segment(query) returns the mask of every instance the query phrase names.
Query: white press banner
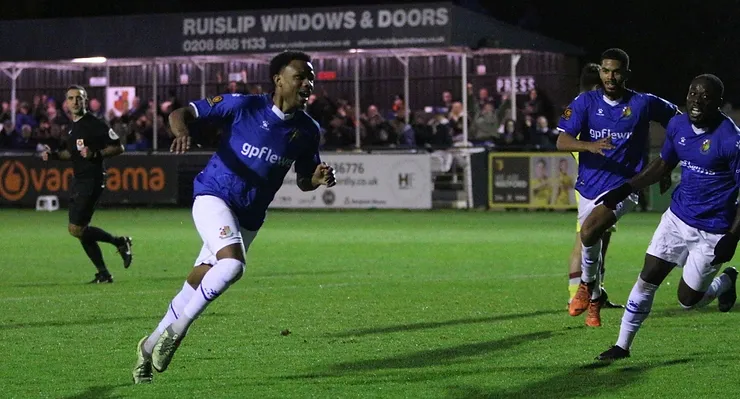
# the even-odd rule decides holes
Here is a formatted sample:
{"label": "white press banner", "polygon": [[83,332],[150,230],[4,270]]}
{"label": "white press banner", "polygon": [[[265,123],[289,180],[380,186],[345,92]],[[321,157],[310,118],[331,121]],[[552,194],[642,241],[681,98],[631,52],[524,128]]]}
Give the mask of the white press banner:
{"label": "white press banner", "polygon": [[296,186],[296,176],[293,170],[289,171],[270,208],[331,208],[335,209],[350,208],[424,209],[431,209],[432,199],[431,163],[429,154],[322,154],[322,160],[333,167],[336,171],[337,185],[331,188],[321,187],[314,191],[304,192]]}

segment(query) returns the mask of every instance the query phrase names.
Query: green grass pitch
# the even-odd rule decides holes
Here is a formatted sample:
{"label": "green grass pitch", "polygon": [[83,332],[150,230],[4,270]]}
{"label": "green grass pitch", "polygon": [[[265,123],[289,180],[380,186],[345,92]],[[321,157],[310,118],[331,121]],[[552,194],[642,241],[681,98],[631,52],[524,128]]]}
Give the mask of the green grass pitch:
{"label": "green grass pitch", "polygon": [[[0,209],[0,365],[0,398],[425,398],[732,397],[738,394],[740,307],[727,314],[718,313],[715,303],[700,311],[684,312],[676,302],[677,270],[659,290],[652,313],[635,341],[631,359],[605,367],[595,366],[593,358],[616,341],[622,310],[602,310],[604,328],[584,328],[582,318],[567,315],[567,258],[574,239],[574,213],[520,213],[445,211],[422,212],[361,211],[355,212],[273,212],[250,249],[246,276],[209,307],[192,328],[166,373],[155,374],[153,385],[132,385],[131,374],[137,341],[156,326],[173,295],[179,290],[201,245],[188,210],[100,210],[92,223],[114,233],[134,236],[134,264],[125,271],[112,247],[102,244],[114,285],[85,285],[95,272],[78,242],[66,233],[66,211],[49,213]],[[607,262],[606,286],[613,300],[624,303],[641,267],[648,242],[660,215],[634,213],[625,217],[613,238]]]}

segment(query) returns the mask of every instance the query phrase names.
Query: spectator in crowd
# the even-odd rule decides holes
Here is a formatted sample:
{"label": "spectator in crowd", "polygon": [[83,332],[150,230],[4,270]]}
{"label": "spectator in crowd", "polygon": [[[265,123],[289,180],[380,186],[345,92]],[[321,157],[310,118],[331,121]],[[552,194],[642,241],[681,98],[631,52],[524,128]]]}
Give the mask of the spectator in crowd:
{"label": "spectator in crowd", "polygon": [[[495,105],[495,100],[489,93],[488,88],[483,87],[478,90],[477,109],[478,111],[482,111],[483,107],[487,104],[491,104]],[[472,88],[472,84],[468,86]]]}
{"label": "spectator in crowd", "polygon": [[512,150],[521,149],[526,144],[525,135],[522,128],[512,119],[506,119],[503,124],[503,130],[498,145],[508,150]]}
{"label": "spectator in crowd", "polygon": [[0,149],[9,149],[16,133],[12,121],[8,119],[8,120],[3,121],[2,125],[0,125]]}
{"label": "spectator in crowd", "polygon": [[442,93],[442,103],[441,107],[438,108],[437,112],[445,115],[449,113],[452,107],[453,99],[452,93],[447,90]]}
{"label": "spectator in crowd", "polygon": [[480,111],[475,117],[471,141],[475,144],[492,143],[500,139],[501,134],[498,132],[500,123],[492,102],[486,102]]}
{"label": "spectator in crowd", "polygon": [[448,119],[452,137],[454,142],[462,140],[464,122],[463,115],[463,106],[462,102],[457,101],[452,103],[451,109],[448,115]]}
{"label": "spectator in crowd", "polygon": [[134,132],[134,140],[126,144],[125,147],[127,152],[132,151],[148,151],[150,148],[150,144],[146,137],[144,136],[142,132]]}
{"label": "spectator in crowd", "polygon": [[529,135],[530,143],[535,149],[547,151],[554,151],[556,148],[555,143],[557,139],[557,132],[549,126],[548,119],[543,115],[541,115],[536,118],[536,124],[530,128]]}
{"label": "spectator in crowd", "polygon": [[382,117],[379,112],[377,106],[372,105],[368,107],[366,114],[362,116],[361,121],[362,124],[366,133],[364,143],[371,146],[396,146],[398,143],[398,135],[391,124]]}
{"label": "spectator in crowd", "polygon": [[20,135],[15,134],[11,142],[11,148],[18,151],[36,151],[37,141],[32,138],[33,129],[29,124],[25,124],[21,126],[21,131]]}
{"label": "spectator in crowd", "polygon": [[38,123],[31,114],[31,109],[30,105],[26,102],[22,102],[20,106],[19,112],[16,117],[15,131],[21,131],[23,125],[29,125],[32,129],[37,127]]}
{"label": "spectator in crowd", "polygon": [[3,123],[8,120],[11,120],[11,113],[10,106],[9,102],[5,101],[3,101],[0,105],[0,123]]}

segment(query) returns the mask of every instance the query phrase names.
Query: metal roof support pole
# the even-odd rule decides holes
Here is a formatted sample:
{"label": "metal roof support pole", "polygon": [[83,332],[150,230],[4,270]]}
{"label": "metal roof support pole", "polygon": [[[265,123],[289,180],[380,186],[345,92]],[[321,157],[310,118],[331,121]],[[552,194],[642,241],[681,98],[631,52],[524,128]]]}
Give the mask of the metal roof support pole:
{"label": "metal roof support pole", "polygon": [[469,114],[468,109],[469,105],[468,98],[468,54],[467,50],[463,50],[461,57],[462,92],[463,114],[463,141],[464,169],[464,186],[467,202],[467,208],[473,208],[472,170],[471,165],[471,158],[468,136],[469,138],[468,123]]}
{"label": "metal roof support pole", "polygon": [[516,69],[517,65],[521,57],[521,54],[511,54],[511,77],[510,75],[511,83],[511,90],[510,94],[511,98],[511,115],[512,119],[516,122],[517,118],[517,109],[516,96],[517,98]]}
{"label": "metal roof support pole", "polygon": [[[102,107],[104,111],[107,107],[106,103],[107,104],[109,92],[108,88],[111,86],[110,79],[110,68],[111,68],[109,64],[106,64],[105,69],[105,78],[106,76],[105,86],[106,90],[105,91],[105,98]],[[107,122],[110,122],[107,112],[104,112],[104,117]],[[122,114],[127,112],[129,111],[125,108]],[[131,104],[131,102],[128,103]],[[132,98],[131,101],[133,100]]]}
{"label": "metal roof support pole", "polygon": [[200,97],[201,99],[206,97],[206,79],[205,64],[194,61],[192,61],[195,66],[199,69],[201,74],[200,85]]}
{"label": "metal roof support pole", "polygon": [[462,91],[461,92],[463,111],[462,115],[463,117],[463,142],[465,146],[467,146],[468,140],[468,94],[467,86],[468,82],[468,73],[467,60],[468,56],[467,52],[463,51],[461,58]]}
{"label": "metal roof support pole", "polygon": [[22,72],[23,68],[12,67],[10,70],[4,68],[0,69],[11,79],[11,120],[14,127],[16,122],[17,108],[18,103],[17,98],[17,79],[21,72]]}
{"label": "metal roof support pole", "polygon": [[153,114],[153,136],[152,149],[156,152],[158,148],[158,100],[157,96],[158,88],[158,65],[156,59],[152,65],[153,77],[153,101],[154,105]]}
{"label": "metal roof support pole", "polygon": [[354,90],[355,114],[355,146],[357,149],[361,148],[361,139],[360,118],[361,114],[360,103],[360,57],[358,53],[355,53],[354,62]]}
{"label": "metal roof support pole", "polygon": [[409,100],[410,90],[409,83],[410,85],[409,70],[409,56],[400,56],[394,53],[395,56],[398,60],[404,67],[404,101],[405,123],[407,126],[410,122],[410,111]]}

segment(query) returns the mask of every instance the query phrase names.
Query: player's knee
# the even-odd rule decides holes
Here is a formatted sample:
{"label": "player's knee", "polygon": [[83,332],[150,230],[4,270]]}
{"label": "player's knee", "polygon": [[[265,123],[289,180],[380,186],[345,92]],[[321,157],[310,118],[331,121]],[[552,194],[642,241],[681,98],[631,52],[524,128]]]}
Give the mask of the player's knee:
{"label": "player's knee", "polygon": [[201,284],[203,278],[206,274],[212,267],[212,265],[203,263],[193,268],[188,276],[186,280],[191,287],[196,288]]}
{"label": "player's knee", "polygon": [[595,244],[599,235],[596,234],[595,226],[591,225],[584,225],[581,229],[581,241],[583,245],[589,247]]}
{"label": "player's knee", "polygon": [[224,258],[219,260],[217,266],[226,280],[231,283],[238,281],[242,276],[245,270],[245,263],[240,260],[231,258]]}
{"label": "player's knee", "polygon": [[683,308],[688,310],[693,308],[701,301],[704,296],[704,292],[699,292],[692,288],[687,284],[683,278],[679,281],[679,286],[677,291],[678,301]]}
{"label": "player's knee", "polygon": [[681,307],[686,310],[690,310],[694,308],[699,302],[702,299],[703,295],[696,295],[692,293],[687,293],[679,291],[678,294],[678,301]]}
{"label": "player's knee", "polygon": [[240,243],[235,243],[222,248],[216,253],[216,257],[219,262],[223,259],[234,259],[239,261],[243,264],[246,263],[245,260],[244,246]]}
{"label": "player's knee", "polygon": [[685,298],[684,300],[680,297],[679,296],[678,301],[680,306],[685,310],[692,310],[695,304],[690,304],[684,303]]}
{"label": "player's knee", "polygon": [[84,231],[85,227],[72,224],[68,224],[68,230],[69,234],[76,238],[81,239],[84,233]]}

